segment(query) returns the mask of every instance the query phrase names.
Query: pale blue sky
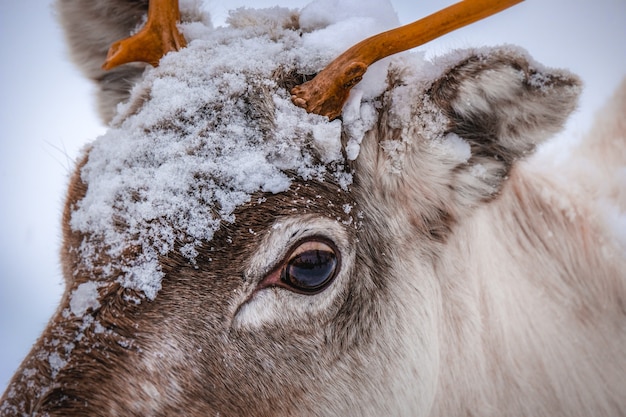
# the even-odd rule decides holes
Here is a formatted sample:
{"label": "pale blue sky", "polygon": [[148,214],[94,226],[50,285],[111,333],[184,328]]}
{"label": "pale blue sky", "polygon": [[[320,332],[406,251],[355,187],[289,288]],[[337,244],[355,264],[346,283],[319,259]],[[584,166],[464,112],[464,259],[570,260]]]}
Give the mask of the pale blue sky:
{"label": "pale blue sky", "polygon": [[[67,178],[80,148],[105,130],[96,118],[90,86],[68,61],[62,41],[62,35],[56,24],[50,0],[5,1],[0,2],[0,57],[0,176],[1,214],[0,221],[0,392],[57,307],[63,289],[58,257],[60,238],[60,219]],[[578,137],[589,127],[592,116],[626,74],[626,0],[528,0],[514,8],[445,37],[424,47],[431,54],[442,53],[452,48],[510,43],[523,46],[539,61],[549,66],[567,68],[581,76],[586,85],[580,109],[570,121],[562,138]],[[392,0],[402,23],[408,23],[453,3],[445,0],[414,1]],[[223,21],[226,14],[225,2],[232,9],[240,6],[263,7],[279,5],[297,8],[309,3],[303,0],[232,0],[228,2],[206,1],[217,23]]]}

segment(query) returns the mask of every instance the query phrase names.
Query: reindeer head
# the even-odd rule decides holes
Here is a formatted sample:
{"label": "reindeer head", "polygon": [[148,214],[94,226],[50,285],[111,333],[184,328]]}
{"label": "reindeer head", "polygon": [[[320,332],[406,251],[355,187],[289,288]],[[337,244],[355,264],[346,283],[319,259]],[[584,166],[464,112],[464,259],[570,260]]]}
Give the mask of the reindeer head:
{"label": "reindeer head", "polygon": [[[575,106],[580,81],[568,73],[544,68],[516,48],[465,50],[426,63],[419,55],[396,56],[385,62],[375,95],[354,94],[336,121],[292,105],[292,87],[315,76],[331,58],[306,39],[317,28],[301,28],[299,13],[281,9],[260,11],[243,10],[231,15],[230,27],[212,30],[196,22],[183,27],[189,46],[163,58],[158,67],[145,71],[141,65],[122,67],[104,75],[89,62],[86,72],[107,81],[103,85],[103,113],[108,119],[124,88],[116,80],[140,79],[113,119],[110,131],[87,148],[71,180],[64,215],[63,263],[67,289],[57,313],[13,380],[0,405],[6,415],[176,415],[304,415],[424,415],[432,405],[440,367],[441,290],[437,272],[439,256],[460,223],[471,217],[476,208],[496,200],[516,162],[558,129]],[[60,2],[61,17],[72,26],[81,6],[90,10],[98,37],[109,42],[108,29],[123,11],[141,10],[134,2]],[[76,54],[102,56],[92,43],[75,39]],[[141,17],[136,13],[113,32],[130,31]],[[308,105],[301,86],[293,91],[297,104]],[[183,18],[197,15],[183,9]]]}

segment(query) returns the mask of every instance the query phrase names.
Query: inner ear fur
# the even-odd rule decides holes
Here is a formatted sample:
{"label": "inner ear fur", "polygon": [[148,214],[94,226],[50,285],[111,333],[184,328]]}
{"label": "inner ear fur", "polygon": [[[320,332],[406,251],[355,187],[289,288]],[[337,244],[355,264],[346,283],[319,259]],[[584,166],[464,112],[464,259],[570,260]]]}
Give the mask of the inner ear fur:
{"label": "inner ear fur", "polygon": [[533,62],[524,51],[511,48],[500,48],[473,53],[452,68],[431,86],[429,93],[432,99],[442,110],[449,120],[448,130],[469,142],[474,156],[502,161],[508,169],[513,162],[533,151],[536,145],[544,141],[562,128],[567,118],[576,107],[581,88],[581,81],[575,76],[565,71],[546,68]]}

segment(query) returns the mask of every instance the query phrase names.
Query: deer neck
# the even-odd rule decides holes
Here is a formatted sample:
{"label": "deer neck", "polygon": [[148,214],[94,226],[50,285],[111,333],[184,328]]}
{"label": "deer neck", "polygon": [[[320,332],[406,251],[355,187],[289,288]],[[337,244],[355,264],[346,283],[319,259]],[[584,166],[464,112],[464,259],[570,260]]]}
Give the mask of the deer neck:
{"label": "deer neck", "polygon": [[[501,195],[491,204],[481,209],[452,236],[448,252],[439,265],[442,289],[441,370],[434,415],[492,415],[501,415],[502,410],[509,410],[509,415],[557,415],[555,410],[566,410],[564,415],[606,415],[612,396],[619,399],[621,388],[592,391],[586,389],[585,381],[597,379],[599,374],[609,375],[618,388],[620,371],[606,370],[610,365],[592,360],[582,363],[574,358],[586,357],[593,358],[617,353],[626,340],[616,340],[620,322],[607,323],[602,317],[620,317],[619,310],[625,298],[623,275],[613,263],[605,262],[607,256],[611,257],[609,241],[602,249],[591,245],[598,237],[597,231],[579,219],[586,214],[576,210],[562,194],[553,193],[553,186],[547,180],[513,172]],[[469,263],[460,265],[455,259],[468,259]],[[559,245],[558,241],[572,241],[571,245]],[[569,404],[562,404],[563,399],[569,399]],[[514,251],[513,246],[524,249]]]}

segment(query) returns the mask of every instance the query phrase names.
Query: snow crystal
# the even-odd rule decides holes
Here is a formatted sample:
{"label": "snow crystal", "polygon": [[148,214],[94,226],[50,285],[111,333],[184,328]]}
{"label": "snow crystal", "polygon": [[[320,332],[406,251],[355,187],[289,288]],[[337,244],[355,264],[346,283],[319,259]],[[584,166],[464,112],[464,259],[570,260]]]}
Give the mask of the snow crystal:
{"label": "snow crystal", "polygon": [[470,174],[475,177],[481,179],[487,179],[488,177],[488,172],[484,165],[480,164],[475,164],[470,167]]}
{"label": "snow crystal", "polygon": [[88,309],[97,309],[100,305],[98,298],[98,287],[96,283],[92,281],[80,284],[72,294],[70,300],[70,310],[75,316],[82,317]]}
{"label": "snow crystal", "polygon": [[68,362],[61,358],[59,354],[55,352],[54,352],[49,355],[48,360],[51,369],[51,373],[53,380],[58,375],[59,371],[64,368],[67,364],[67,363]]}
{"label": "snow crystal", "polygon": [[96,321],[94,323],[94,333],[97,334],[101,334],[105,332],[107,330],[101,324],[100,322]]}

